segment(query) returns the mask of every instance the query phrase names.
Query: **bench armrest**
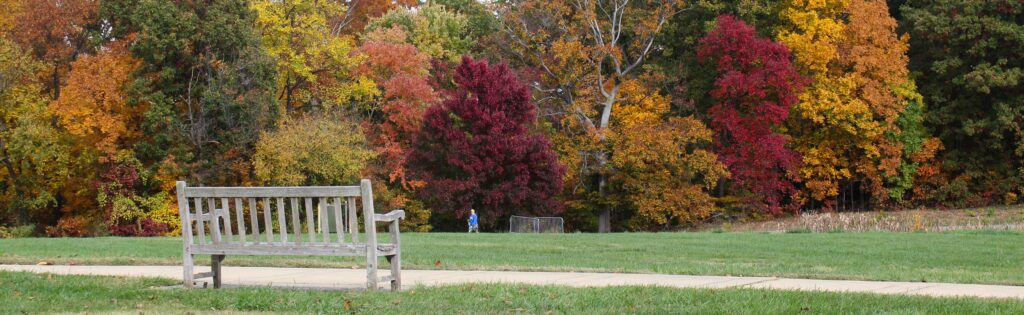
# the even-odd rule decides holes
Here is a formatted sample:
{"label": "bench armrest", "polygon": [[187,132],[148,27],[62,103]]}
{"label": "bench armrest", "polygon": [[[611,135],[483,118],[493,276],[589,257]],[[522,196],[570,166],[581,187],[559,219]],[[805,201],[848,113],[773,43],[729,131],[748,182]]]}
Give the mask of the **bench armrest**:
{"label": "bench armrest", "polygon": [[404,210],[398,209],[390,212],[386,214],[374,214],[374,218],[376,222],[390,222],[405,218],[405,214]]}

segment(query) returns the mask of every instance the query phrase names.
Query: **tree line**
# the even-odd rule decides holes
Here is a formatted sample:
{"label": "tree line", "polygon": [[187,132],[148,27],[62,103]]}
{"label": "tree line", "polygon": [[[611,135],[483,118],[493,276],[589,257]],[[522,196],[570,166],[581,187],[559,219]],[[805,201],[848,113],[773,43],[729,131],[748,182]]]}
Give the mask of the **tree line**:
{"label": "tree line", "polygon": [[569,231],[670,230],[717,220],[756,219],[814,211],[843,211],[929,207],[945,208],[1017,203],[1024,192],[1024,34],[1024,3],[1019,1],[919,0],[725,0],[721,1],[625,0],[390,1],[386,0],[0,0],[0,226],[33,226],[36,234],[55,236],[175,234],[179,227],[174,182],[185,179],[191,186],[349,185],[361,178],[372,178],[379,205],[407,210],[403,229],[422,231],[459,229],[470,208],[478,210],[484,227],[501,227],[511,214],[564,216]]}

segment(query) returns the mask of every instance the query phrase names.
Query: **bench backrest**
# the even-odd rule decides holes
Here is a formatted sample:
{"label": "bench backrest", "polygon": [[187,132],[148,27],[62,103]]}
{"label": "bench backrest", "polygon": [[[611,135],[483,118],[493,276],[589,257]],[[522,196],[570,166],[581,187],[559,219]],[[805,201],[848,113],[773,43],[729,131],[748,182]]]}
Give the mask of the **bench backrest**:
{"label": "bench backrest", "polygon": [[198,246],[295,245],[305,246],[359,244],[359,226],[357,216],[357,199],[361,199],[364,218],[374,219],[372,190],[369,180],[364,179],[359,186],[260,187],[189,187],[182,181],[177,182],[178,202],[182,225],[184,243]]}

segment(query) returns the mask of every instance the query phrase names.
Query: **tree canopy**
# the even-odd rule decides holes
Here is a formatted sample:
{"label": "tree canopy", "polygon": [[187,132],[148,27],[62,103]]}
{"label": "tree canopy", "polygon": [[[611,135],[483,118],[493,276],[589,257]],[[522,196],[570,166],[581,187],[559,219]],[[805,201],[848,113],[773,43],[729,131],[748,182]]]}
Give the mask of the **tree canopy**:
{"label": "tree canopy", "polygon": [[1024,192],[1024,107],[1021,2],[953,0],[732,0],[710,1],[649,0],[395,1],[371,0],[0,0],[0,227],[17,225],[48,236],[171,235],[178,233],[175,181],[211,186],[296,185],[351,185],[363,178],[373,180],[377,205],[407,210],[403,230],[462,230],[460,217],[471,207],[480,211],[486,228],[502,228],[510,214],[563,216],[567,231],[670,231],[712,222],[756,220],[813,212],[942,208],[1021,203]]}

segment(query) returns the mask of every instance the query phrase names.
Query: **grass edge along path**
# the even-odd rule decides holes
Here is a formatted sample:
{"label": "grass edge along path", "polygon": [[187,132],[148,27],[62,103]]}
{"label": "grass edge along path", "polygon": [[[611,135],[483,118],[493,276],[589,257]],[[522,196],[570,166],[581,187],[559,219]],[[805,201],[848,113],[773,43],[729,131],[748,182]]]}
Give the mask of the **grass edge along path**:
{"label": "grass edge along path", "polygon": [[[403,233],[403,268],[410,269],[621,272],[697,275],[766,276],[793,278],[934,282],[1021,285],[1024,281],[1024,233],[1001,231],[972,231],[936,233],[902,233],[880,232],[855,233],[655,233],[587,234],[517,234]],[[179,265],[181,260],[181,241],[177,238],[129,238],[106,237],[78,239],[63,238],[0,239],[0,264],[35,264],[42,261],[55,264],[142,265]],[[229,256],[224,263],[229,266],[302,267],[354,268],[363,265],[362,257],[348,257]],[[205,257],[200,257],[199,264],[205,264]]]}
{"label": "grass edge along path", "polygon": [[605,314],[638,313],[788,314],[800,313],[821,314],[880,314],[948,313],[965,314],[1024,314],[1024,302],[1018,300],[965,298],[937,298],[864,294],[761,290],[757,289],[685,289],[627,286],[596,288],[579,288],[501,284],[475,284],[419,288],[396,293],[389,292],[297,290],[262,288],[240,288],[215,290],[163,288],[176,282],[168,279],[61,275],[18,272],[0,272],[0,313],[117,312],[156,312],[197,313],[212,312],[339,313],[406,313],[427,314],[470,313],[582,313]]}

